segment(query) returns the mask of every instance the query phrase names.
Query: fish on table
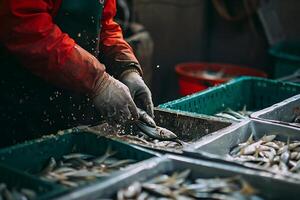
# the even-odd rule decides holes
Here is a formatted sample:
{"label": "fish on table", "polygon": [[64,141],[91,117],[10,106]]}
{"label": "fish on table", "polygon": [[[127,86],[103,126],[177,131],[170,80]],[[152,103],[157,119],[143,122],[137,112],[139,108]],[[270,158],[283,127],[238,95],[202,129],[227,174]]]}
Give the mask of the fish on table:
{"label": "fish on table", "polygon": [[165,148],[182,149],[183,141],[179,140],[176,134],[169,130],[165,128],[156,125],[155,121],[144,111],[138,108],[139,114],[139,120],[131,124],[127,124],[127,131],[117,131],[109,135],[108,137],[116,137],[123,140],[133,141],[136,143],[148,146],[162,148],[167,147]]}
{"label": "fish on table", "polygon": [[182,140],[172,131],[162,127],[156,125],[155,120],[144,111],[138,108],[139,115],[139,119],[137,121],[117,126],[113,126],[108,123],[103,123],[99,125],[91,127],[83,126],[81,129],[109,138],[120,140],[139,145],[146,146],[152,148],[161,150],[162,149],[167,149],[182,150],[183,146],[188,142]]}
{"label": "fish on table", "polygon": [[223,111],[219,113],[216,113],[214,116],[235,121],[241,121],[248,118],[253,112],[246,109],[246,105],[245,105],[242,110],[238,111],[235,111],[230,108],[227,108]]}
{"label": "fish on table", "polygon": [[172,140],[177,139],[177,135],[171,131],[165,128],[157,126],[153,118],[149,116],[146,112],[140,109],[138,109],[139,113],[139,120],[136,121],[135,124],[138,128],[140,131],[140,133],[144,134],[150,138],[154,139],[171,141]]}
{"label": "fish on table", "polygon": [[31,200],[36,199],[37,195],[35,191],[27,188],[13,188],[15,187],[9,188],[6,183],[0,182],[0,199],[3,200]]}
{"label": "fish on table", "polygon": [[120,189],[115,195],[114,199],[121,200],[137,199],[138,200],[152,200],[160,199],[169,200],[178,199],[183,200],[206,199],[218,199],[222,200],[245,199],[261,200],[262,198],[256,195],[260,192],[254,188],[248,183],[239,176],[234,177],[222,178],[206,178],[190,179],[190,170],[186,170],[179,172],[175,172],[171,175],[165,174],[161,174],[149,180],[143,182],[139,181],[136,181],[129,185],[128,187]]}
{"label": "fish on table", "polygon": [[254,140],[252,133],[247,141],[239,144],[232,148],[229,154],[230,158],[234,160],[247,163],[251,163],[271,170],[280,173],[294,173],[299,174],[300,179],[300,141],[294,140],[292,141],[288,138],[286,141],[276,140],[277,135],[264,135],[261,139]]}
{"label": "fish on table", "polygon": [[108,147],[105,153],[101,156],[97,157],[93,155],[81,153],[73,153],[65,155],[64,154],[60,160],[55,160],[53,157],[49,158],[47,165],[43,168],[39,174],[42,179],[53,182],[59,183],[68,187],[76,187],[80,185],[96,179],[105,177],[114,171],[119,170],[137,161],[130,159],[123,159],[121,160],[114,157],[118,152],[112,150],[111,147]]}

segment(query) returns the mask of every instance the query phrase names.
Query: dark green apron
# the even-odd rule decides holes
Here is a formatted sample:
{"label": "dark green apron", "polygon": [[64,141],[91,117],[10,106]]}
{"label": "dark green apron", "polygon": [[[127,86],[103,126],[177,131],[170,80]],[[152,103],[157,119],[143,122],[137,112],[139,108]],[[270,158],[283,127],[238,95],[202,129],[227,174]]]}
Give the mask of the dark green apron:
{"label": "dark green apron", "polygon": [[[53,133],[59,130],[73,127],[78,125],[94,123],[99,120],[99,116],[87,97],[65,90],[50,85],[23,68],[16,60],[13,56],[8,53],[5,49],[0,47],[0,74],[1,78],[0,87],[0,138],[0,147],[11,145],[25,140],[39,137],[44,134]],[[55,23],[81,46],[94,55],[98,55],[100,28],[100,23],[105,0],[63,0],[58,12],[54,19]]]}

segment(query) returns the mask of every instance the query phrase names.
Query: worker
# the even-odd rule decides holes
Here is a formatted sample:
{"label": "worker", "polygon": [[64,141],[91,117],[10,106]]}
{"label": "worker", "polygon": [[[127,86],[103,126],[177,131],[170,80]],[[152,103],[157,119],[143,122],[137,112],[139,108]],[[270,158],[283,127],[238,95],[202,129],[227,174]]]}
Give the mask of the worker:
{"label": "worker", "polygon": [[[150,91],[142,79],[142,70],[130,47],[123,38],[120,26],[113,19],[116,13],[116,0],[1,0],[0,5],[0,73],[1,77],[0,92],[0,100],[1,104],[0,113],[1,130],[6,134],[6,139],[15,138],[28,139],[27,135],[56,130],[76,125],[82,118],[89,123],[93,120],[99,121],[101,117],[111,122],[120,123],[137,120],[138,116],[137,106],[153,117],[153,105]],[[99,111],[95,115],[94,110]]]}

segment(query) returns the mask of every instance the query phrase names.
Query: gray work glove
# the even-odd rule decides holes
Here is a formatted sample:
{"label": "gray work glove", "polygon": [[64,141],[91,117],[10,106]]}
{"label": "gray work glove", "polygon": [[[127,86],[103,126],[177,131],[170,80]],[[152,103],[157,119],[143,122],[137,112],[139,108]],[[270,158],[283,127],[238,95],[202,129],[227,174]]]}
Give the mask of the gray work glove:
{"label": "gray work glove", "polygon": [[112,77],[105,72],[102,76],[98,81],[95,88],[93,96],[93,101],[96,107],[100,112],[102,116],[108,120],[108,122],[114,123],[121,124],[131,121],[137,120],[139,116],[137,108],[130,94],[130,92],[127,86]]}
{"label": "gray work glove", "polygon": [[120,78],[121,82],[123,82],[129,89],[132,97],[137,106],[138,107],[146,111],[149,116],[154,117],[153,105],[151,92],[144,82],[142,78],[137,72],[133,71],[125,72],[127,71],[125,71]]}

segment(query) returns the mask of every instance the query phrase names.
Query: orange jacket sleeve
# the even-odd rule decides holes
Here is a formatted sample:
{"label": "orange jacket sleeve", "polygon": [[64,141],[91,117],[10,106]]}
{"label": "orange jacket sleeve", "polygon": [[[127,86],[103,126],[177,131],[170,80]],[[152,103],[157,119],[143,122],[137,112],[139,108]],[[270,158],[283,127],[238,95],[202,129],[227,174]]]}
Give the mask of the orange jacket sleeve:
{"label": "orange jacket sleeve", "polygon": [[[123,38],[122,31],[120,27],[113,19],[116,14],[116,0],[106,0],[105,6],[103,12],[101,22],[102,27],[100,35],[100,50],[101,60],[106,66],[109,72],[113,75],[117,77],[124,71],[129,68],[136,68],[142,75],[142,71],[139,64],[130,46]],[[134,64],[134,66],[129,66],[130,64]]]}
{"label": "orange jacket sleeve", "polygon": [[60,29],[53,21],[51,13],[57,4],[57,1],[51,0],[2,0],[0,4],[0,42],[21,61],[24,67],[31,71],[42,78],[56,85],[77,91],[87,93],[92,91],[99,76],[101,76],[105,68],[96,58],[75,44],[74,40],[60,30]]}

